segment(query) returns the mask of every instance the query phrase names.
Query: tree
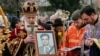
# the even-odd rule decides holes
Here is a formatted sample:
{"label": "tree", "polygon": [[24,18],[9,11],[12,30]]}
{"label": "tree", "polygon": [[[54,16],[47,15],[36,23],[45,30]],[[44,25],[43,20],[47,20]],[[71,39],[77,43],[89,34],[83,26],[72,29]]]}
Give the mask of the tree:
{"label": "tree", "polygon": [[0,5],[1,3],[1,6],[5,12],[5,13],[12,14],[16,14],[19,9],[19,12],[21,8],[20,7],[22,1],[25,1],[23,0],[8,0],[4,1],[6,0],[1,0]]}
{"label": "tree", "polygon": [[12,14],[16,12],[15,10],[17,9],[17,3],[16,5],[15,1],[11,0],[9,0],[9,3],[8,0],[4,1],[6,0],[2,0],[2,4],[1,5],[2,7],[5,12],[5,13]]}
{"label": "tree", "polygon": [[48,0],[51,4],[52,8],[55,8],[55,10],[60,9],[65,10],[69,10],[67,11],[73,12],[75,10],[80,8],[81,7],[79,3],[80,0]]}

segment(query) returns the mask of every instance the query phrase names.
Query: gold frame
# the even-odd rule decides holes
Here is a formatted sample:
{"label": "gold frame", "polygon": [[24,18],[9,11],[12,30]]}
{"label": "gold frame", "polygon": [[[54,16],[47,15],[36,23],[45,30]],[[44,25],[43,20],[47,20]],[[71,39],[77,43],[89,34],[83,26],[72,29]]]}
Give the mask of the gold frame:
{"label": "gold frame", "polygon": [[[34,31],[35,44],[36,52],[36,56],[57,56],[57,49],[55,36],[54,31],[50,30],[46,30],[42,31],[43,30],[37,30],[39,31]],[[40,54],[39,51],[38,41],[38,39],[39,41],[38,36],[41,37],[38,35],[37,37],[37,35],[39,32],[42,36],[42,32],[43,33],[49,34],[50,37],[50,34],[48,33],[52,33],[52,36],[54,37],[52,37],[54,45],[53,44],[54,48],[53,50],[56,52],[53,54]]]}

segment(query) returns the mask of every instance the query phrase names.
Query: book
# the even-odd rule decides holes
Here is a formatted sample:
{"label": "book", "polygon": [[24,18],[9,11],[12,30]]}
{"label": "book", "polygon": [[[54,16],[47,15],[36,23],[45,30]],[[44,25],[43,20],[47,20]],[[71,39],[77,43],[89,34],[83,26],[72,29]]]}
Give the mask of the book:
{"label": "book", "polygon": [[81,46],[74,46],[76,47],[68,48],[67,47],[61,48],[61,51],[80,51],[81,50]]}

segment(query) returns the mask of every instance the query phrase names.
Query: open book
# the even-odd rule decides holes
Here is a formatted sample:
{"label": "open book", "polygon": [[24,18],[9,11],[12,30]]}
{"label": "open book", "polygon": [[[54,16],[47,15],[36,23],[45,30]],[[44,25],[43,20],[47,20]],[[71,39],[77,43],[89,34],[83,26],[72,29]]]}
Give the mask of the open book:
{"label": "open book", "polygon": [[67,47],[61,48],[61,51],[76,51],[81,50],[81,46],[74,46],[76,47],[68,48]]}

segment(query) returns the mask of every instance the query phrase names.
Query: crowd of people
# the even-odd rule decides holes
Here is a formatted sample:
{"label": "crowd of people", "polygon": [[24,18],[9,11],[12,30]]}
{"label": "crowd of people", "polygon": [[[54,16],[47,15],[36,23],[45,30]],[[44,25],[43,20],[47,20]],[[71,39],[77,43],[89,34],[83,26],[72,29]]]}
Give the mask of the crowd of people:
{"label": "crowd of people", "polygon": [[[4,49],[0,49],[0,55],[2,52],[2,56],[36,56],[37,53],[36,52],[35,39],[33,38],[36,38],[33,33],[33,32],[37,30],[40,31],[44,31],[48,30],[50,31],[54,31],[54,34],[56,42],[57,50],[56,56],[100,56],[100,33],[99,35],[100,27],[100,17],[99,15],[93,7],[89,5],[83,7],[83,8],[75,10],[70,16],[70,17],[66,14],[67,15],[61,14],[64,16],[68,16],[64,18],[67,19],[69,17],[71,19],[71,23],[70,21],[69,26],[66,26],[65,21],[67,20],[62,19],[62,17],[58,14],[54,14],[50,16],[49,20],[46,19],[46,18],[42,20],[38,19],[37,18],[38,4],[32,1],[27,1],[23,3],[22,8],[21,17],[15,25],[15,28],[11,29],[9,33],[5,34],[7,35],[8,39],[5,45],[4,44]],[[41,47],[41,49],[39,49],[43,55],[42,51],[45,49],[43,48],[47,43],[48,45],[48,41],[47,40],[49,39],[48,35],[44,34],[42,39],[43,39],[44,46]],[[72,48],[76,47],[78,46],[81,48],[78,48],[68,51],[68,49],[72,49]],[[2,26],[5,27],[4,23],[1,22],[1,20],[0,21],[0,26]],[[4,41],[0,39],[0,46],[1,48],[1,44],[6,41]],[[0,34],[5,32],[1,31],[0,30]],[[0,17],[0,19],[1,19],[4,18],[5,17]],[[10,34],[9,37],[7,34]],[[3,29],[5,31],[6,28]],[[2,28],[0,27],[0,28],[1,30]],[[1,39],[1,34],[0,37]],[[46,47],[48,47],[47,45]],[[55,51],[56,49],[55,50],[52,51]]]}

